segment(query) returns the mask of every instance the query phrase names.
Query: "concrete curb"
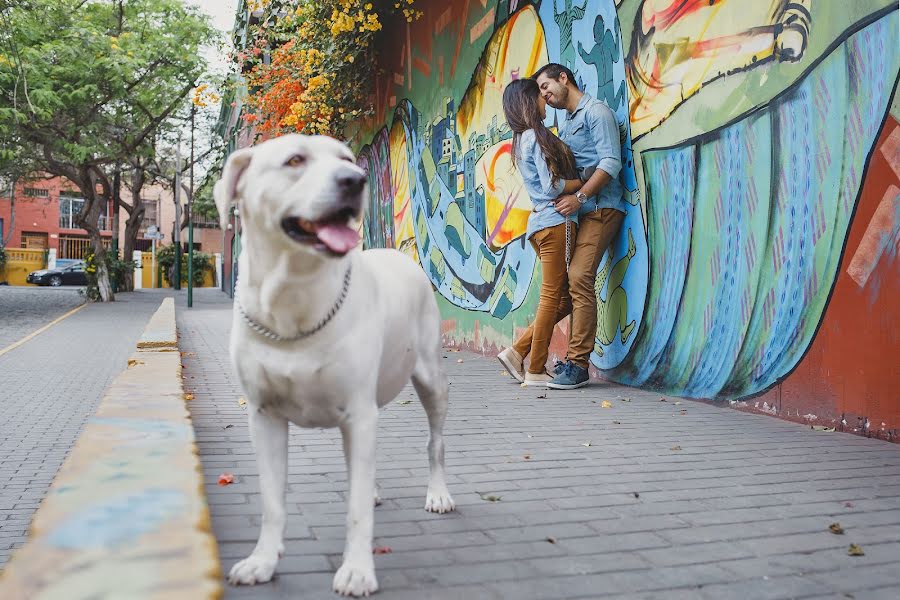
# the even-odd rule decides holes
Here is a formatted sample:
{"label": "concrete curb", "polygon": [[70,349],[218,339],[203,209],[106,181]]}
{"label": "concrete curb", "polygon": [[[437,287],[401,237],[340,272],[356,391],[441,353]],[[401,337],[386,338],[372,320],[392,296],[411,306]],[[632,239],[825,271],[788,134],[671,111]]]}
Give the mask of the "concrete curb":
{"label": "concrete curb", "polygon": [[214,599],[222,596],[221,573],[215,540],[211,533],[209,515],[192,425],[184,401],[173,298],[166,298],[151,319],[126,370],[113,381],[59,472],[33,519],[26,544],[16,552],[0,578],[0,599],[152,598]]}

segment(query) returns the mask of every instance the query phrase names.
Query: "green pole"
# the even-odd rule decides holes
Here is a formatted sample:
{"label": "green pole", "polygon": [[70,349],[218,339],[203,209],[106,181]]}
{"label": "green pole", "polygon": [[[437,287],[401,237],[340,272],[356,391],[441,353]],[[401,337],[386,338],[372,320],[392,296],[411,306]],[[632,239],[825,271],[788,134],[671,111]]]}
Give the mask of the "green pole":
{"label": "green pole", "polygon": [[192,308],[193,276],[193,255],[194,254],[192,216],[193,214],[192,205],[194,189],[194,126],[195,106],[192,102],[190,115],[191,123],[191,138],[190,161],[189,184],[188,211],[188,223],[189,227],[188,238],[188,242],[189,246],[188,251],[188,277],[187,306]]}

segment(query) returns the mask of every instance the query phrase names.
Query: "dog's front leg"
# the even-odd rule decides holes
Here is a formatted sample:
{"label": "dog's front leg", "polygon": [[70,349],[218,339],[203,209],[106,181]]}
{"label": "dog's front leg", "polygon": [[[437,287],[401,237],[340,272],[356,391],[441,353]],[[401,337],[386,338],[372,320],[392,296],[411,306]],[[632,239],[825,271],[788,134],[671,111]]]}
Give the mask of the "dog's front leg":
{"label": "dog's front leg", "polygon": [[263,513],[260,536],[257,544],[250,556],[234,565],[229,574],[229,582],[233,584],[247,584],[264,583],[271,579],[279,558],[284,553],[283,538],[286,519],[285,502],[285,492],[287,473],[288,435],[288,423],[286,419],[256,409],[250,411],[249,418],[250,431],[257,459]]}
{"label": "dog's front leg", "polygon": [[373,402],[353,411],[351,415],[341,426],[348,467],[349,493],[345,547],[342,565],[335,575],[333,581],[333,590],[343,595],[366,596],[378,590],[372,551],[372,543],[374,523],[375,458],[378,411]]}

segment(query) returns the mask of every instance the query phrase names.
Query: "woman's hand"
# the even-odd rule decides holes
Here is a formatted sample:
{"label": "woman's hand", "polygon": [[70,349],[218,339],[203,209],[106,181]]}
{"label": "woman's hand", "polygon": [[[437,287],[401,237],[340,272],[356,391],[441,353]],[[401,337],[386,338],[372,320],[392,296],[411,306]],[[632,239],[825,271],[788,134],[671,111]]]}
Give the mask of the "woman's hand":
{"label": "woman's hand", "polygon": [[564,216],[571,216],[576,214],[581,206],[577,198],[574,195],[568,194],[557,198],[555,202],[555,207],[557,211]]}

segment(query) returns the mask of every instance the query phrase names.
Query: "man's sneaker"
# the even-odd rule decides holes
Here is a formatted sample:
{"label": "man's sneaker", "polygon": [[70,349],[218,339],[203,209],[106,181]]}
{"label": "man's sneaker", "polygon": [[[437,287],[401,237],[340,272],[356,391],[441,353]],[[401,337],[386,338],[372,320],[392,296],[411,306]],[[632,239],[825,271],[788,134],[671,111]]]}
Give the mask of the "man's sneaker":
{"label": "man's sneaker", "polygon": [[520,383],[525,381],[524,359],[511,347],[500,352],[497,358],[510,374],[515,379]]}
{"label": "man's sneaker", "polygon": [[533,374],[526,371],[524,378],[524,386],[534,386],[545,387],[552,378],[551,374],[544,372],[545,373]]}
{"label": "man's sneaker", "polygon": [[552,370],[553,376],[557,376],[561,374],[565,368],[567,362],[557,360],[553,369]]}
{"label": "man's sneaker", "polygon": [[547,388],[565,390],[583,387],[589,383],[589,377],[587,369],[581,367],[570,361],[566,363],[562,372],[546,384]]}

